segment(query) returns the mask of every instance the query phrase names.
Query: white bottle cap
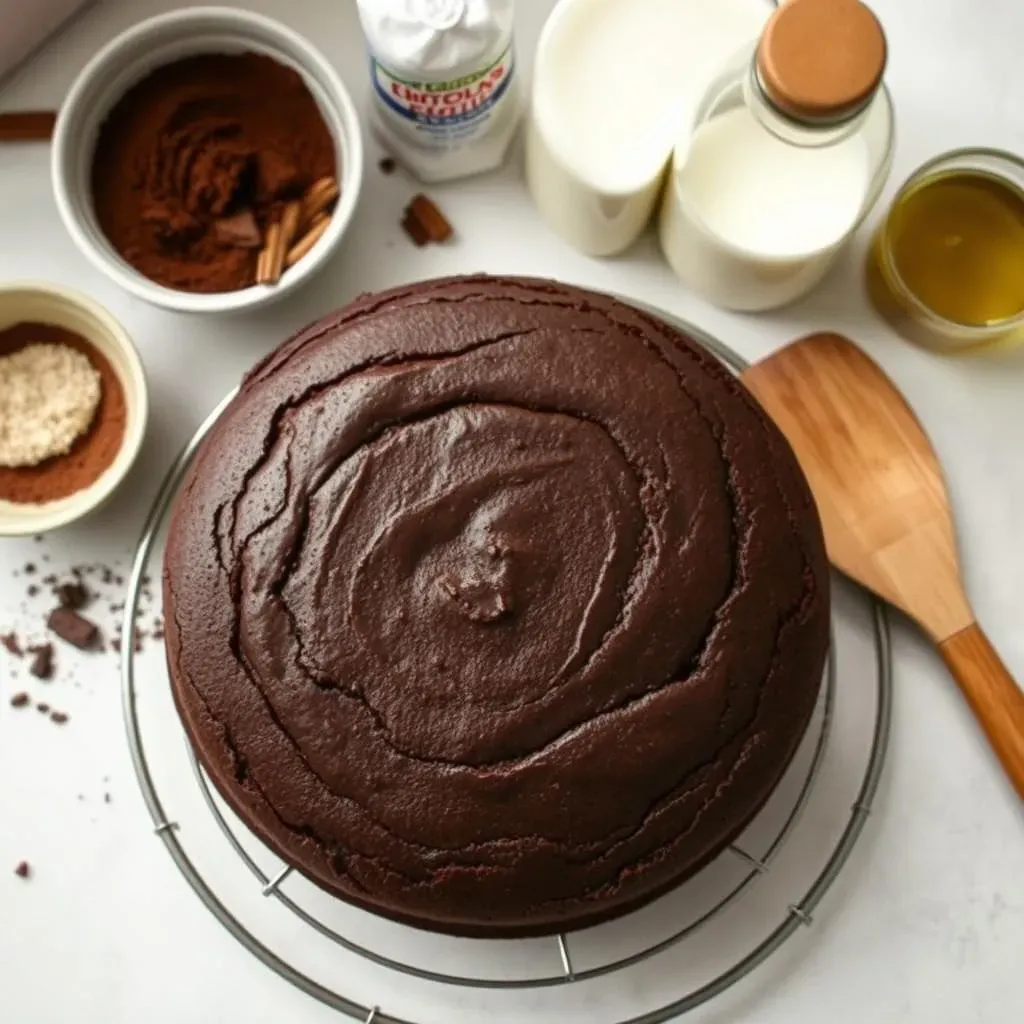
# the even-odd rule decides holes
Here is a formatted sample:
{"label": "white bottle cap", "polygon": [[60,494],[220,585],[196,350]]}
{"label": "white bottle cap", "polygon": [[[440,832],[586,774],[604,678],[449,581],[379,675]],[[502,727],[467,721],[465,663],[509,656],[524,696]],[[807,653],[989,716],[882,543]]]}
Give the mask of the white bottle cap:
{"label": "white bottle cap", "polygon": [[465,0],[412,0],[412,16],[435,31],[444,31],[453,27],[461,20],[465,12]]}

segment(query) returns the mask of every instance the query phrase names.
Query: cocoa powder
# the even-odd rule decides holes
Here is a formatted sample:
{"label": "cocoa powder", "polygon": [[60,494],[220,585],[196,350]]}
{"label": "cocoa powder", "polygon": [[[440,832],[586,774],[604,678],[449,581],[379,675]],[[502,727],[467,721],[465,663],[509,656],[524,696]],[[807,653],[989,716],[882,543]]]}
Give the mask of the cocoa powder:
{"label": "cocoa powder", "polygon": [[93,346],[79,335],[55,325],[25,322],[0,331],[0,355],[7,355],[35,342],[67,345],[86,355],[101,377],[101,399],[93,421],[87,432],[77,439],[68,453],[50,458],[34,466],[0,467],[0,499],[18,503],[42,503],[69,496],[91,485],[114,461],[123,443],[127,410],[121,381],[107,359]]}
{"label": "cocoa powder", "polygon": [[313,97],[298,73],[261,54],[204,54],[163,66],[132,87],[114,108],[100,130],[92,168],[93,199],[99,224],[114,248],[139,272],[159,284],[182,291],[209,293],[236,290],[254,284],[258,248],[249,237],[241,245],[224,235],[224,221],[240,214],[252,216],[262,237],[281,218],[286,202],[300,198],[315,180],[337,174],[334,142]]}

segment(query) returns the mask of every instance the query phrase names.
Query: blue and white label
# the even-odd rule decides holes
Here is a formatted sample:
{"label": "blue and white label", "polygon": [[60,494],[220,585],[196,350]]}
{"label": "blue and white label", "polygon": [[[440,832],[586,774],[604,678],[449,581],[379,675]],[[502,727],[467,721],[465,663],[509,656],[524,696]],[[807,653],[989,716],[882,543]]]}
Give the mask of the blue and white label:
{"label": "blue and white label", "polygon": [[371,56],[371,73],[376,99],[392,126],[420,146],[433,149],[451,149],[470,144],[487,131],[501,101],[508,95],[514,71],[512,47],[511,44],[498,59],[476,72],[446,81],[421,82],[401,78]]}

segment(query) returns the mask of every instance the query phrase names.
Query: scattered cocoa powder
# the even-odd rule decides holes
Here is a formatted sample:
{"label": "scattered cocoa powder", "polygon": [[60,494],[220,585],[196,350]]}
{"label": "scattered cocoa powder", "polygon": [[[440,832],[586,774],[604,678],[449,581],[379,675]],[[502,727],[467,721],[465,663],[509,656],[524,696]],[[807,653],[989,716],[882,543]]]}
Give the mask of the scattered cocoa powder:
{"label": "scattered cocoa powder", "polygon": [[90,601],[90,594],[84,583],[77,579],[70,582],[63,583],[54,587],[53,592],[62,607],[74,610],[80,610]]}
{"label": "scattered cocoa powder", "polygon": [[244,53],[193,56],[159,68],[133,86],[113,109],[99,133],[92,170],[93,197],[98,221],[114,248],[140,273],[164,286],[190,292],[229,292],[252,285],[256,270],[257,250],[252,247],[252,231],[231,240],[225,233],[225,221],[247,211],[256,223],[261,238],[281,219],[286,203],[298,199],[319,178],[337,175],[335,144],[315,100],[299,74],[262,54]]}
{"label": "scattered cocoa powder", "polygon": [[101,376],[101,399],[93,423],[85,434],[78,438],[67,454],[53,457],[35,466],[0,467],[0,499],[18,503],[42,503],[69,496],[89,486],[112,464],[122,445],[126,422],[126,403],[121,381],[107,359],[82,337],[61,327],[40,323],[24,322],[0,331],[0,355],[10,354],[34,342],[64,344],[86,355]]}

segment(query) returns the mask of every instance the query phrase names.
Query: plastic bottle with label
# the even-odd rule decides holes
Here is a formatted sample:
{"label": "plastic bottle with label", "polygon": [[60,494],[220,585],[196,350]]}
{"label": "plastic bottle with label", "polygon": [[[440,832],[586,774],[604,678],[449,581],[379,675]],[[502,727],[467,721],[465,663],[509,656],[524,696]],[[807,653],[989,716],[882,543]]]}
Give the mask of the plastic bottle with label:
{"label": "plastic bottle with label", "polygon": [[359,0],[360,17],[370,53],[372,125],[383,145],[413,173],[426,183],[448,180],[491,170],[503,163],[523,112],[522,92],[514,60],[513,34],[514,0]]}

